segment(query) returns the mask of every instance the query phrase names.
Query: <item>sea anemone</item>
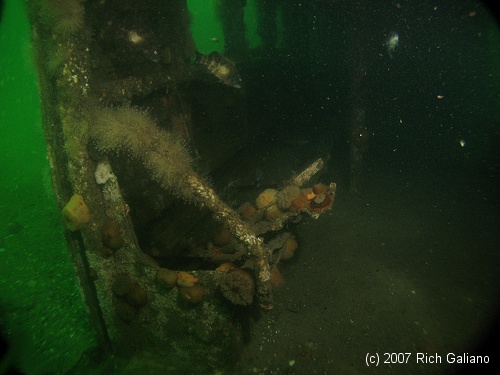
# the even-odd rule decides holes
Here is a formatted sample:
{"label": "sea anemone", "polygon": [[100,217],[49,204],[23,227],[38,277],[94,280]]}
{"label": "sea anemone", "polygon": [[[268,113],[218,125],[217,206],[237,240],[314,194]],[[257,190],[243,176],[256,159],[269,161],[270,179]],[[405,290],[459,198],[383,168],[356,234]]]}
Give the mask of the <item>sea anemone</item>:
{"label": "sea anemone", "polygon": [[225,273],[220,282],[220,289],[224,297],[234,304],[244,306],[250,305],[252,303],[255,292],[255,283],[252,275],[248,272],[241,269],[234,269]]}
{"label": "sea anemone", "polygon": [[244,202],[238,209],[238,211],[243,219],[249,219],[256,213],[256,209],[251,203],[247,202]]}
{"label": "sea anemone", "polygon": [[190,287],[180,287],[179,290],[179,294],[182,300],[190,304],[197,304],[203,301],[203,299],[206,293],[205,288],[202,287],[198,285],[194,285]]}
{"label": "sea anemone", "polygon": [[131,288],[133,281],[128,275],[124,274],[118,274],[115,278],[113,283],[112,286],[112,290],[115,295],[119,297],[123,297]]}
{"label": "sea anemone", "polygon": [[148,302],[148,296],[146,290],[139,286],[140,285],[129,276],[125,274],[120,274],[116,276],[116,277],[112,285],[112,290],[115,295],[132,306],[138,307],[142,306]]}
{"label": "sea anemone", "polygon": [[104,153],[111,152],[126,152],[132,157],[142,160],[146,168],[151,174],[152,178],[159,182],[162,188],[175,191],[176,195],[189,199],[197,197],[192,188],[186,185],[186,176],[193,174],[192,159],[183,140],[172,133],[160,129],[147,111],[134,107],[110,107],[102,108],[98,106],[91,109],[93,113],[89,113],[90,123],[90,135],[98,150]]}
{"label": "sea anemone", "polygon": [[297,242],[293,236],[289,237],[283,246],[283,249],[282,254],[280,260],[288,260],[292,258],[298,246]]}
{"label": "sea anemone", "polygon": [[148,295],[146,290],[141,287],[136,283],[133,283],[128,293],[124,296],[127,303],[133,306],[138,307],[145,305],[148,301]]}
{"label": "sea anemone", "polygon": [[62,211],[63,219],[66,225],[69,230],[74,231],[78,230],[86,226],[90,220],[89,210],[87,206],[84,201],[82,196],[78,194],[74,194],[66,205]]}
{"label": "sea anemone", "polygon": [[83,26],[85,13],[83,4],[86,0],[48,0],[42,3],[42,14],[50,20],[53,25],[55,31],[60,34],[71,34],[80,30]]}
{"label": "sea anemone", "polygon": [[282,212],[276,203],[268,207],[265,212],[265,216],[268,221],[270,221],[274,220],[278,218],[282,215]]}
{"label": "sea anemone", "polygon": [[177,285],[183,287],[190,287],[194,285],[199,279],[191,274],[188,273],[183,271],[180,271],[176,273],[178,277],[177,280]]}
{"label": "sea anemone", "polygon": [[226,263],[223,263],[215,269],[215,271],[220,272],[226,272],[235,268],[234,264],[233,264],[229,262],[224,262]]}
{"label": "sea anemone", "polygon": [[278,191],[274,189],[266,189],[257,197],[256,201],[256,205],[258,209],[264,208],[269,206],[275,202]]}
{"label": "sea anemone", "polygon": [[305,192],[301,190],[301,193],[294,199],[293,200],[290,207],[290,211],[299,211],[304,209],[308,205],[309,201]]}
{"label": "sea anemone", "polygon": [[278,193],[276,197],[277,204],[281,210],[287,210],[289,209],[291,205],[293,200],[301,193],[301,191],[299,187],[292,185],[288,185],[290,186],[287,186]]}
{"label": "sea anemone", "polygon": [[101,233],[102,241],[103,245],[104,245],[111,249],[116,250],[122,247],[124,243],[124,239],[122,235],[121,229],[117,223],[111,219],[107,219],[103,224],[101,228]]}
{"label": "sea anemone", "polygon": [[214,245],[220,247],[224,246],[228,244],[232,241],[233,237],[232,233],[230,232],[228,228],[224,227],[223,227],[213,236],[212,241]]}
{"label": "sea anemone", "polygon": [[277,289],[283,286],[284,282],[283,276],[282,275],[277,266],[272,270],[271,275],[271,284],[274,289]]}
{"label": "sea anemone", "polygon": [[333,199],[331,195],[328,191],[323,192],[325,193],[321,193],[317,195],[310,201],[309,206],[309,210],[316,213],[320,213],[330,209],[333,203]]}
{"label": "sea anemone", "polygon": [[99,162],[96,168],[95,175],[95,179],[97,184],[104,184],[110,179],[114,176],[111,170],[110,164],[106,162]]}
{"label": "sea anemone", "polygon": [[315,194],[320,194],[326,192],[328,188],[328,186],[322,183],[317,183],[319,184],[314,185],[312,189]]}
{"label": "sea anemone", "polygon": [[304,188],[306,189],[302,189],[302,194],[306,196],[308,200],[310,200],[314,199],[316,195],[313,190],[312,188]]}
{"label": "sea anemone", "polygon": [[174,287],[177,283],[178,276],[176,271],[171,270],[164,268],[158,268],[156,271],[156,280],[160,283],[166,287],[170,289]]}

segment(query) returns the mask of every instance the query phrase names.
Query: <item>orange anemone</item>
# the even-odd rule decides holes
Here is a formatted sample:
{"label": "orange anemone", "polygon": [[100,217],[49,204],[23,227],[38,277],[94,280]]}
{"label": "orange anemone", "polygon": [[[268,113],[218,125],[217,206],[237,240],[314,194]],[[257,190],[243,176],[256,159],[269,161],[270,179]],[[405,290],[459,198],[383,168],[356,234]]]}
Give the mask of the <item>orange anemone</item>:
{"label": "orange anemone", "polygon": [[194,285],[199,279],[193,275],[183,271],[178,271],[177,274],[178,276],[177,281],[177,285],[183,287],[190,287]]}
{"label": "orange anemone", "polygon": [[226,272],[230,270],[235,268],[235,267],[232,263],[228,262],[225,262],[215,269],[215,271],[222,272]]}
{"label": "orange anemone", "polygon": [[329,191],[325,191],[325,192],[319,194],[313,199],[309,202],[309,210],[316,213],[321,213],[331,208],[333,203],[333,199]]}

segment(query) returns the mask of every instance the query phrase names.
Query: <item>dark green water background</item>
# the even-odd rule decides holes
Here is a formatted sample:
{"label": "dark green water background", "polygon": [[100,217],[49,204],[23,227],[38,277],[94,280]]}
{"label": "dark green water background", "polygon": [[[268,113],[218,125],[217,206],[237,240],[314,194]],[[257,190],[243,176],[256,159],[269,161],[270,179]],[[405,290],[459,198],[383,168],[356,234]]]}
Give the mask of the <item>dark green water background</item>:
{"label": "dark green water background", "polygon": [[0,139],[2,184],[0,196],[0,236],[2,243],[0,251],[0,320],[12,344],[12,355],[26,373],[53,373],[67,369],[72,366],[86,348],[94,342],[63,235],[63,228],[52,187],[41,120],[40,98],[38,92],[36,75],[30,40],[30,29],[22,1],[6,1],[0,28],[0,125],[2,135]]}

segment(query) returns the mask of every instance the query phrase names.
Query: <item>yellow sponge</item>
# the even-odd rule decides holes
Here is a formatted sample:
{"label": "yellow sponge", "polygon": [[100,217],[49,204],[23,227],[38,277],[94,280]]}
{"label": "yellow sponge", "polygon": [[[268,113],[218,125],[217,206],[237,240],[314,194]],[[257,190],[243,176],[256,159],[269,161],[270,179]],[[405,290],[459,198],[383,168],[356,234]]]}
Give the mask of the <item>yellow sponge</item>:
{"label": "yellow sponge", "polygon": [[82,228],[90,221],[90,217],[89,210],[87,206],[84,201],[82,196],[78,194],[74,194],[66,205],[62,211],[63,219],[66,225],[69,230],[74,231],[78,230]]}

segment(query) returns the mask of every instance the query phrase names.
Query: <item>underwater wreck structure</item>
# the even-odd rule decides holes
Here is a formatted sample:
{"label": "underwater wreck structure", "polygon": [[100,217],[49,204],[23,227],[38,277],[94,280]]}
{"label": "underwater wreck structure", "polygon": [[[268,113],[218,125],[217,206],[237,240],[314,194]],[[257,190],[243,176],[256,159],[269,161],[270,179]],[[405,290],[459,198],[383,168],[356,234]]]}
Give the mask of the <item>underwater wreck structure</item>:
{"label": "underwater wreck structure", "polygon": [[[43,124],[56,194],[67,229],[66,237],[92,323],[103,352],[149,359],[162,369],[204,369],[221,367],[240,352],[242,339],[236,316],[252,308],[267,311],[273,308],[272,272],[293,238],[284,226],[302,212],[317,217],[332,206],[336,184],[308,186],[309,180],[323,165],[321,158],[305,165],[304,170],[283,183],[280,189],[266,189],[257,196],[255,203],[229,204],[219,197],[216,178],[209,182],[205,175],[225,167],[254,131],[245,115],[245,97],[238,86],[226,76],[237,67],[221,55],[206,55],[200,64],[195,61],[197,52],[190,31],[190,18],[185,0],[117,1],[77,0],[29,0],[28,4],[42,102]],[[199,125],[196,112],[215,125],[211,127]],[[231,142],[218,142],[222,134],[231,135]],[[200,76],[207,77],[202,84],[196,83]]]}

